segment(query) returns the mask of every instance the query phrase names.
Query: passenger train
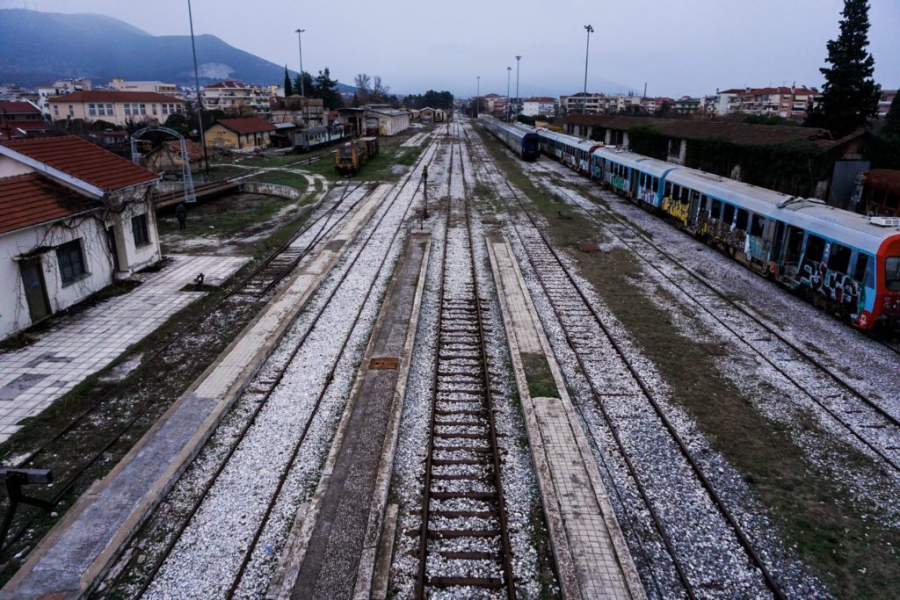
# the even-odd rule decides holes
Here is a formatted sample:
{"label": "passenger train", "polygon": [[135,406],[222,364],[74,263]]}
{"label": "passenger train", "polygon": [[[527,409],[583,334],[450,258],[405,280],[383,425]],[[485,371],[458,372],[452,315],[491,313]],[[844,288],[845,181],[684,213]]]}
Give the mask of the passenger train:
{"label": "passenger train", "polygon": [[521,158],[527,161],[536,160],[539,156],[539,137],[532,128],[522,127],[500,121],[490,117],[482,117],[482,121],[486,129],[505,144]]}
{"label": "passenger train", "polygon": [[292,134],[294,149],[297,152],[305,152],[347,139],[351,136],[350,128],[343,125],[336,125],[334,126],[326,126],[312,127]]}
{"label": "passenger train", "polygon": [[870,217],[831,207],[819,200],[794,197],[744,183],[562,134],[539,129],[540,151],[620,194],[663,215],[674,224],[711,245],[718,247],[757,272],[809,297],[814,304],[845,317],[857,328],[871,329],[878,324],[892,327],[900,322],[900,218]]}

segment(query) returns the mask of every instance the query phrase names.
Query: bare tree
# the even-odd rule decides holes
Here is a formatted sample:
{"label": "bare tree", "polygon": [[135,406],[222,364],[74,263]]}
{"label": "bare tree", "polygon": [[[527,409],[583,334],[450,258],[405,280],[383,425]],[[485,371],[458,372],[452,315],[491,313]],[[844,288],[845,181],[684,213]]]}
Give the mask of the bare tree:
{"label": "bare tree", "polygon": [[359,104],[366,104],[369,100],[372,91],[371,84],[371,79],[369,75],[364,73],[360,73],[354,78],[354,82],[357,89],[357,96]]}
{"label": "bare tree", "polygon": [[373,101],[380,102],[384,101],[388,94],[391,87],[383,85],[381,77],[376,75],[374,77],[371,96]]}

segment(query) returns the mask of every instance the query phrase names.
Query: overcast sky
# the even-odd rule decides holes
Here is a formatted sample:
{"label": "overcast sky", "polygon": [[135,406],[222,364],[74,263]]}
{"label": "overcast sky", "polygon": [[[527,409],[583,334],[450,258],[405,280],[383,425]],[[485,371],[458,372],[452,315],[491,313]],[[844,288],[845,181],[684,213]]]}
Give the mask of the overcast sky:
{"label": "overcast sky", "polygon": [[[428,89],[449,90],[460,98],[476,94],[476,76],[481,76],[480,93],[507,93],[507,67],[511,65],[511,87],[515,95],[516,55],[520,54],[520,96],[581,92],[584,80],[586,24],[592,24],[588,78],[588,91],[618,92],[631,89],[641,92],[646,81],[649,96],[711,95],[719,88],[792,84],[821,87],[827,40],[836,38],[844,0],[522,0],[458,0],[449,4],[402,0],[324,2],[291,0],[193,0],[195,33],[214,34],[231,45],[292,69],[298,69],[297,28],[303,28],[303,67],[312,73],[329,66],[333,77],[351,85],[357,72],[380,76],[394,93],[418,93]],[[0,0],[0,8],[25,7],[50,12],[93,12],[121,19],[154,35],[189,34],[187,0],[153,0],[149,2],[109,0]],[[875,80],[893,90],[900,84],[900,0],[870,0],[870,49],[876,60]]]}

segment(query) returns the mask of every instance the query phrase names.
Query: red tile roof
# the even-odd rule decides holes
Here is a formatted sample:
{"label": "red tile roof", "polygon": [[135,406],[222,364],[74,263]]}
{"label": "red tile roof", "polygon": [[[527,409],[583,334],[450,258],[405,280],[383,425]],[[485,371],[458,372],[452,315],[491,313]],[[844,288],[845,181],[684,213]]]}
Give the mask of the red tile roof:
{"label": "red tile roof", "polygon": [[183,101],[174,97],[152,92],[113,91],[101,90],[92,90],[90,91],[75,92],[64,96],[54,97],[49,99],[50,102],[70,103],[94,102],[117,103],[115,102],[158,103],[183,103]]}
{"label": "red tile roof", "polygon": [[270,123],[260,118],[254,117],[247,118],[227,119],[221,119],[212,126],[220,125],[239,134],[246,134],[270,131],[276,131],[276,127]]}
{"label": "red tile roof", "polygon": [[40,110],[36,107],[28,102],[22,102],[4,101],[0,103],[0,114],[5,113],[9,115],[26,114],[41,115]]}
{"label": "red tile roof", "polygon": [[[204,153],[203,146],[191,140],[185,140],[188,157],[189,161],[202,160],[204,157]],[[176,153],[180,153],[180,141],[173,140],[165,142],[166,147],[171,151]]]}
{"label": "red tile roof", "polygon": [[13,231],[52,221],[100,207],[99,202],[90,200],[35,173],[0,178],[0,235]]}
{"label": "red tile roof", "polygon": [[3,142],[3,146],[80,180],[106,191],[111,191],[156,180],[158,176],[150,171],[78,137],[70,136],[14,140]]}
{"label": "red tile roof", "polygon": [[810,141],[827,138],[828,134],[824,129],[802,127],[758,125],[709,121],[701,121],[618,116],[614,115],[569,115],[563,122],[581,125],[589,125],[625,131],[634,126],[648,126],[657,129],[661,134],[675,138],[702,140],[713,139],[722,139],[733,143],[745,145],[761,145],[785,143],[797,141]]}

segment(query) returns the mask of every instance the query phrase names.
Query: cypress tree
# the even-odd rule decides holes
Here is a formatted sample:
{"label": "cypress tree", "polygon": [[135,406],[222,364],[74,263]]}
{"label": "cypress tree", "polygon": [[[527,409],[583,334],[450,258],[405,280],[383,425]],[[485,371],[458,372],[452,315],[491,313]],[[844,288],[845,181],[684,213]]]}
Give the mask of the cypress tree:
{"label": "cypress tree", "polygon": [[837,137],[842,137],[865,125],[868,118],[876,116],[881,87],[873,81],[874,59],[867,49],[870,24],[868,17],[869,5],[867,0],[845,0],[838,38],[827,43],[829,65],[820,69],[825,78],[821,103],[808,114],[807,125],[827,128]]}
{"label": "cypress tree", "polygon": [[289,97],[289,96],[293,95],[293,91],[291,79],[289,75],[287,67],[285,65],[284,80],[284,91],[285,97]]}

